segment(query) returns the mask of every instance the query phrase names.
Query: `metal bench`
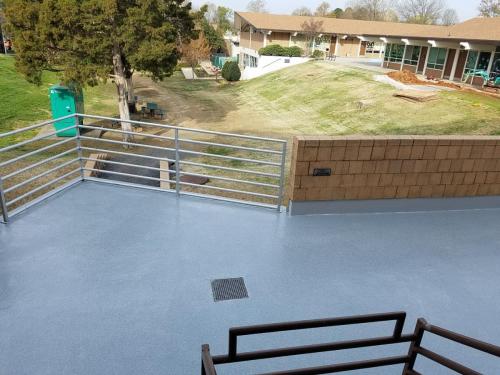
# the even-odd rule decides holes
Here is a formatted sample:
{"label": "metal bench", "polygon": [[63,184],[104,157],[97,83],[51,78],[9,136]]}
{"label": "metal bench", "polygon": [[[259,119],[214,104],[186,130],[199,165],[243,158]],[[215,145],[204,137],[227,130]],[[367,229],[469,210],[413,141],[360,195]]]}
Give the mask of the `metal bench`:
{"label": "metal bench", "polygon": [[[350,349],[389,345],[408,342],[409,346],[407,354],[395,356],[305,368],[268,373],[260,375],[310,375],[349,371],[370,368],[390,366],[399,364],[403,366],[402,375],[422,375],[415,368],[415,363],[418,356],[422,356],[438,364],[461,374],[470,375],[480,375],[480,373],[457,362],[441,355],[422,346],[422,338],[426,332],[454,342],[500,358],[500,347],[465,336],[428,323],[424,318],[418,319],[413,334],[402,334],[406,315],[405,311],[377,314],[353,316],[314,320],[289,322],[231,328],[229,332],[229,345],[228,354],[213,356],[210,352],[209,344],[202,345],[201,375],[217,375],[216,365],[226,364],[249,361]],[[248,352],[237,352],[237,339],[241,336],[297,330],[381,322],[395,321],[394,327],[390,335],[386,336],[301,346],[289,347]]]}

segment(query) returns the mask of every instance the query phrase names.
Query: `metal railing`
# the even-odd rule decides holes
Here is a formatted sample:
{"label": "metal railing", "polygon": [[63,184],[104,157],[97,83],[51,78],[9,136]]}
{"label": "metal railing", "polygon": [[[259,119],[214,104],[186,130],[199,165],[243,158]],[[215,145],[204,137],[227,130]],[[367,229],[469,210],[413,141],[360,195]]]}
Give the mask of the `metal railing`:
{"label": "metal railing", "polygon": [[[417,356],[421,355],[460,374],[469,375],[479,375],[480,373],[434,352],[422,347],[421,342],[425,331],[432,333],[441,337],[495,356],[500,358],[500,347],[449,331],[427,323],[424,319],[418,319],[415,330],[413,334],[402,334],[406,315],[404,311],[387,313],[312,320],[259,325],[231,328],[229,332],[229,343],[228,354],[213,356],[210,352],[209,344],[202,345],[201,370],[201,375],[217,375],[216,366],[224,364],[308,354],[350,349],[389,345],[410,342],[409,354],[313,367],[267,373],[262,375],[303,375],[324,374],[395,365],[404,365],[402,375],[422,375],[414,369]],[[328,327],[380,322],[395,321],[394,329],[390,336],[375,337],[370,338],[273,349],[239,353],[237,349],[237,340],[238,336]]]}
{"label": "metal railing", "polygon": [[[283,203],[287,144],[284,140],[167,125],[143,121],[127,120],[132,130],[117,129],[120,119],[93,115],[74,114],[0,134],[0,140],[19,137],[22,133],[34,131],[63,120],[74,119],[74,125],[40,135],[0,148],[0,157],[9,152],[14,153],[12,158],[0,162],[0,206],[3,222],[29,207],[66,188],[84,180],[94,181],[174,192],[178,195],[193,195],[272,208],[280,210]],[[76,135],[62,139],[55,139],[60,133],[75,129]],[[92,153],[101,153],[126,160],[98,159]],[[110,167],[130,167],[135,172],[110,170]],[[151,171],[155,176],[142,174],[136,171]],[[206,184],[197,183],[193,178],[202,178]],[[97,168],[91,164],[100,163],[105,168]],[[39,183],[53,175],[57,176],[43,183]],[[28,175],[35,170],[42,170],[34,175]],[[2,172],[9,166],[12,171]],[[138,126],[149,131],[139,131]],[[48,168],[47,163],[57,164]],[[152,183],[145,186],[141,181]]]}

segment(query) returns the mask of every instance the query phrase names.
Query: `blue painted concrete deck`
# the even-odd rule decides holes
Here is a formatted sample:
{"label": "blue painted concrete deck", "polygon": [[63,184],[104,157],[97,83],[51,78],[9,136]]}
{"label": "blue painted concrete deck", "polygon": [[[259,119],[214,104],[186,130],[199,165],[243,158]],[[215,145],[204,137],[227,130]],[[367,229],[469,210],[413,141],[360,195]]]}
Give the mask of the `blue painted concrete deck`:
{"label": "blue painted concrete deck", "polygon": [[[404,332],[412,332],[416,317],[424,317],[433,323],[496,344],[500,342],[500,209],[396,214],[352,214],[328,216],[288,216],[267,210],[186,197],[179,199],[171,194],[85,182],[25,212],[8,225],[0,226],[0,374],[175,374],[199,374],[201,343],[210,343],[214,355],[227,352],[227,331],[230,326],[401,310],[409,312]],[[313,333],[269,335],[241,340],[243,350],[281,345],[295,345],[391,332],[386,325],[369,328],[317,330]],[[249,363],[241,368],[232,366],[220,367],[220,374],[243,374],[323,364],[353,359],[367,359],[386,352],[379,349],[331,353],[311,357]],[[210,286],[211,278],[245,277],[250,299],[213,303]],[[500,373],[499,361],[437,340],[428,344],[489,374]],[[401,366],[356,372],[366,374],[401,374]],[[444,373],[422,362],[420,367],[432,374]],[[390,354],[405,354],[408,346],[395,346]]]}

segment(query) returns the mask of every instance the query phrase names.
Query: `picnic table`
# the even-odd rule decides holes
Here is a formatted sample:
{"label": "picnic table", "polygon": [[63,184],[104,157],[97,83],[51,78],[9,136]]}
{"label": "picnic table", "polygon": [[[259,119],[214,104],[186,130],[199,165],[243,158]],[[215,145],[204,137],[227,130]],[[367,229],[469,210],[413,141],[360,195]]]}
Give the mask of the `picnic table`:
{"label": "picnic table", "polygon": [[141,112],[143,117],[150,116],[148,117],[155,118],[159,116],[162,120],[166,112],[164,110],[160,108],[158,104],[154,102],[147,102],[146,105],[141,107]]}

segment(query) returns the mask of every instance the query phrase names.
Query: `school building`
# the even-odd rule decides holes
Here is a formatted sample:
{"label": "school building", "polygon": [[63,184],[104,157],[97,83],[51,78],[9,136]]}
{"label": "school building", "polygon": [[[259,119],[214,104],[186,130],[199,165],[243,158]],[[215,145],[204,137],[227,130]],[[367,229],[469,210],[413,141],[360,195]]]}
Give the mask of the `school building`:
{"label": "school building", "polygon": [[[478,85],[484,84],[484,79],[479,76],[471,77],[470,71],[482,71],[492,76],[500,76],[500,17],[492,18],[476,18],[451,26],[425,25],[316,17],[265,14],[261,13],[235,12],[235,25],[240,35],[240,58],[245,66],[256,66],[259,58],[258,49],[275,43],[284,46],[298,46],[306,50],[321,50],[327,55],[354,57],[365,56],[373,56],[382,58],[382,66],[390,69],[401,70],[405,69],[434,78],[462,81]],[[315,36],[312,40],[307,35],[307,26],[312,24],[316,29]]]}

